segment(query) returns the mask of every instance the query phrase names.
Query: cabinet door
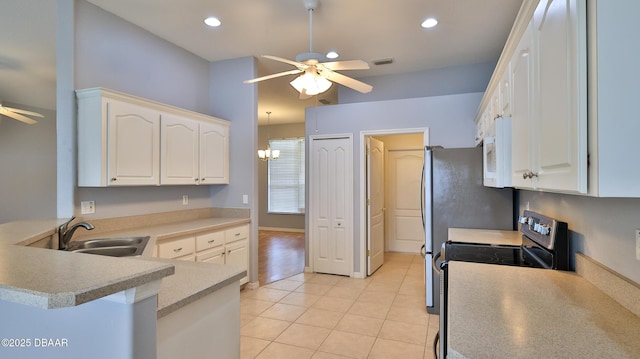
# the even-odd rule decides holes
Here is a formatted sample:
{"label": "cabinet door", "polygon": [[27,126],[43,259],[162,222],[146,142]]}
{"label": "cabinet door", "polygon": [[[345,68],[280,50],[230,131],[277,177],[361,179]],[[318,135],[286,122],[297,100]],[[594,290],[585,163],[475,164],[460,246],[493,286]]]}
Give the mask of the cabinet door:
{"label": "cabinet door", "polygon": [[532,52],[531,23],[524,33],[516,49],[510,63],[512,95],[511,103],[512,117],[512,185],[516,187],[529,188],[532,186],[530,179],[523,178],[523,175],[531,171],[532,165],[532,120],[533,120],[531,103],[533,86],[531,70]]}
{"label": "cabinet door", "polygon": [[[228,265],[234,265],[243,268],[248,271],[248,247],[247,245],[248,241],[244,240],[243,241],[239,241],[227,246],[226,245],[225,262]],[[240,280],[240,284],[244,284],[248,281],[248,277],[246,276]]]}
{"label": "cabinet door", "polygon": [[199,179],[199,126],[197,122],[183,118],[174,115],[162,114],[161,123],[161,173],[160,184],[196,184]]}
{"label": "cabinet door", "polygon": [[580,89],[586,89],[586,50],[582,44],[580,37],[586,38],[586,23],[581,23],[577,8],[583,0],[541,0],[534,14],[534,23],[537,59],[538,87],[536,92],[539,97],[538,107],[539,111],[536,117],[537,139],[538,188],[586,193],[586,179],[587,173],[586,162],[587,152],[586,129],[586,92]]}
{"label": "cabinet door", "polygon": [[506,69],[501,78],[499,86],[500,100],[501,109],[500,112],[503,117],[512,117],[511,102],[512,95],[511,82],[511,74],[510,65],[508,64]]}
{"label": "cabinet door", "polygon": [[159,185],[159,149],[160,125],[159,112],[132,104],[115,100],[107,100],[108,153],[108,186],[129,185]]}
{"label": "cabinet door", "polygon": [[197,253],[196,257],[196,261],[199,262],[212,263],[225,265],[225,250],[224,246],[217,248]]}
{"label": "cabinet door", "polygon": [[229,184],[229,127],[223,125],[212,123],[200,123],[200,184]]}

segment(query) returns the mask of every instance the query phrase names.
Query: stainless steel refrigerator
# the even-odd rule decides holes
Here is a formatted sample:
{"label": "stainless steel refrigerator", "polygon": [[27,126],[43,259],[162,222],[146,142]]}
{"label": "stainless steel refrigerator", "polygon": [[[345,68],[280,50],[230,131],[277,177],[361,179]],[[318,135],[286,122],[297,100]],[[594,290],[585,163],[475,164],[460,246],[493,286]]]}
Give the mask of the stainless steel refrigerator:
{"label": "stainless steel refrigerator", "polygon": [[511,230],[515,227],[514,194],[512,188],[492,188],[483,186],[483,170],[482,147],[447,149],[426,147],[423,180],[423,216],[425,228],[425,261],[426,305],[429,313],[439,314],[439,277],[432,267],[432,257],[440,252],[442,244],[448,240],[448,228],[466,228]]}

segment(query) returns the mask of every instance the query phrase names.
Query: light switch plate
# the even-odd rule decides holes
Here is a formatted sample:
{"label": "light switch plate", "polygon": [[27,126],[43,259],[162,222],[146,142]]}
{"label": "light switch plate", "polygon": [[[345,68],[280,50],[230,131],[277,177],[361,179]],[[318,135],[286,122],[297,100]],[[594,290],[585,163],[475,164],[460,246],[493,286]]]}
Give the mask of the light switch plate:
{"label": "light switch plate", "polygon": [[95,213],[95,201],[81,201],[81,214],[91,214]]}
{"label": "light switch plate", "polygon": [[242,198],[243,204],[248,204],[248,195],[244,194],[246,195],[243,195],[243,200]]}
{"label": "light switch plate", "polygon": [[188,195],[183,195],[182,198],[182,204],[184,205],[188,205],[189,199],[188,200]]}

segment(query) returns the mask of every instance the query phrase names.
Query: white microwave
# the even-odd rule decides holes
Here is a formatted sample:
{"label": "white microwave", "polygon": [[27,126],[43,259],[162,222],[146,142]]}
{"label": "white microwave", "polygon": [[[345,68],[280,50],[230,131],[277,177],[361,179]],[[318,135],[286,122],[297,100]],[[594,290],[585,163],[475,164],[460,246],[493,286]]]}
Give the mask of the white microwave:
{"label": "white microwave", "polygon": [[500,117],[495,119],[488,130],[488,137],[483,138],[483,182],[484,186],[501,188],[511,186],[511,117],[504,118]]}

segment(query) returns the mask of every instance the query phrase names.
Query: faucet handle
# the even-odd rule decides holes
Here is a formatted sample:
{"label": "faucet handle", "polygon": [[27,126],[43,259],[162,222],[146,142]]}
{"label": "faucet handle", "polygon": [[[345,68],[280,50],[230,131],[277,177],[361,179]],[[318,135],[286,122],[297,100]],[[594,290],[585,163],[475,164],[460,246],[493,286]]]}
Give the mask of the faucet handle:
{"label": "faucet handle", "polygon": [[69,223],[73,221],[76,217],[74,216],[73,215],[70,219],[58,227],[58,231],[59,233],[63,233],[67,230]]}

